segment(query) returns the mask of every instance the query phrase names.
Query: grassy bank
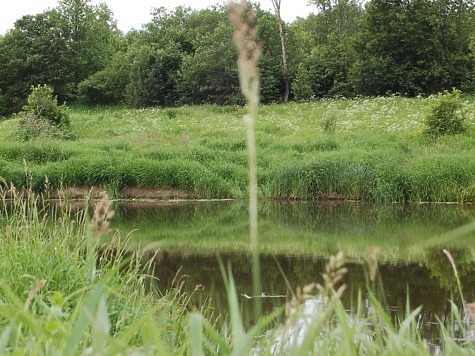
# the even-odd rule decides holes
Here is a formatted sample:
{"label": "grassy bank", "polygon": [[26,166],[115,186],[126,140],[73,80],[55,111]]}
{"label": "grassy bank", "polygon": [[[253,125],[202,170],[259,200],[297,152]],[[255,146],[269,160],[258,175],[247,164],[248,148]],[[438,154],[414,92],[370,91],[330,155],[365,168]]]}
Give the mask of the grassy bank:
{"label": "grassy bank", "polygon": [[[84,211],[73,213],[59,209],[47,219],[39,206],[38,199],[31,195],[24,199],[18,197],[9,205],[4,202],[0,219],[0,250],[2,257],[0,272],[0,353],[5,354],[139,354],[143,355],[166,354],[198,354],[202,352],[213,354],[267,354],[285,352],[296,355],[316,352],[346,354],[423,354],[432,348],[441,348],[448,354],[473,353],[473,344],[461,342],[468,333],[460,305],[452,304],[449,321],[440,322],[441,338],[439,346],[428,346],[421,336],[417,324],[420,308],[413,311],[409,308],[395,321],[377,297],[377,281],[371,271],[376,268],[375,261],[369,263],[369,300],[357,299],[351,314],[346,312],[341,301],[343,291],[337,279],[346,273],[341,256],[329,260],[321,287],[310,285],[300,291],[296,291],[288,302],[286,310],[280,309],[258,321],[250,329],[244,329],[239,312],[239,304],[231,274],[226,274],[230,320],[223,320],[209,310],[188,312],[192,307],[187,296],[171,289],[164,295],[159,294],[150,282],[149,272],[154,266],[147,264],[147,255],[127,253],[121,249],[120,238],[108,234],[110,211],[107,199],[98,203],[92,218]],[[316,314],[308,314],[308,307],[314,308]],[[99,235],[108,243],[100,243]]]}
{"label": "grassy bank", "polygon": [[[325,198],[329,196],[356,200],[379,201],[475,201],[475,104],[472,97],[462,99],[468,118],[469,131],[464,134],[431,138],[424,135],[424,120],[435,98],[382,98],[346,100],[324,100],[313,103],[262,106],[256,125],[259,188],[261,197],[304,198]],[[115,196],[120,196],[125,188],[138,187],[152,190],[162,188],[179,189],[185,197],[243,197],[247,195],[247,157],[244,125],[242,121],[243,108],[210,106],[133,110],[116,107],[94,108],[76,106],[71,111],[72,128],[79,140],[68,142],[44,141],[17,143],[14,136],[17,123],[15,119],[0,121],[0,177],[20,187],[30,185],[38,191],[48,188],[100,185]]]}
{"label": "grassy bank", "polygon": [[[0,354],[35,354],[40,355],[63,354],[116,354],[142,351],[147,354],[167,353],[176,354],[183,343],[185,335],[182,331],[185,326],[184,311],[185,299],[172,289],[163,297],[154,291],[146,274],[149,268],[137,254],[124,253],[119,235],[113,236],[107,232],[107,204],[100,203],[92,220],[84,210],[74,214],[60,209],[50,216],[39,208],[41,199],[30,195],[25,199],[19,195],[9,204],[3,201],[0,217],[0,252],[3,256],[0,265]],[[110,242],[106,245],[98,243],[99,235],[108,236]]]}

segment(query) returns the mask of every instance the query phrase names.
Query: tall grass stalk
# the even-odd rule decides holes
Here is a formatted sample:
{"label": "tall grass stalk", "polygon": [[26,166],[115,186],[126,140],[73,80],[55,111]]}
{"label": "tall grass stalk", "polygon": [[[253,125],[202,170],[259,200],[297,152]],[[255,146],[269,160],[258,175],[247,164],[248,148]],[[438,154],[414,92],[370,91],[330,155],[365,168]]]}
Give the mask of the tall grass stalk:
{"label": "tall grass stalk", "polygon": [[128,252],[118,233],[110,237],[108,221],[112,216],[110,202],[106,196],[97,204],[91,224],[87,223],[87,207],[74,214],[64,206],[52,210],[44,208],[47,203],[39,196],[30,191],[18,192],[12,187],[6,192],[0,190],[0,203],[2,211],[0,215],[0,253],[2,257],[0,264],[0,354],[35,354],[39,355],[62,354],[94,354],[98,355],[121,354],[166,354],[179,353],[185,339],[184,326],[186,305],[188,301],[184,295],[171,290],[161,297],[148,291],[147,282],[151,267],[140,252]]}
{"label": "tall grass stalk", "polygon": [[251,9],[246,15],[245,10],[250,8],[248,1],[243,1],[239,4],[230,4],[230,19],[234,26],[235,30],[233,38],[237,46],[239,55],[238,64],[240,84],[242,92],[246,99],[248,114],[244,117],[246,125],[249,168],[249,214],[250,236],[250,245],[252,253],[253,287],[255,312],[258,319],[261,315],[262,304],[260,298],[256,297],[260,294],[261,287],[259,255],[258,231],[258,211],[257,196],[258,192],[256,146],[254,123],[257,117],[259,101],[259,76],[257,66],[261,48],[260,44],[256,41],[257,37],[257,29],[254,24],[256,15],[255,9]]}
{"label": "tall grass stalk", "polygon": [[455,264],[455,261],[450,251],[444,248],[443,252],[447,257],[452,267],[457,284],[459,294],[460,294],[464,312],[466,313],[466,310],[464,297],[462,292],[462,288],[457,268]]}

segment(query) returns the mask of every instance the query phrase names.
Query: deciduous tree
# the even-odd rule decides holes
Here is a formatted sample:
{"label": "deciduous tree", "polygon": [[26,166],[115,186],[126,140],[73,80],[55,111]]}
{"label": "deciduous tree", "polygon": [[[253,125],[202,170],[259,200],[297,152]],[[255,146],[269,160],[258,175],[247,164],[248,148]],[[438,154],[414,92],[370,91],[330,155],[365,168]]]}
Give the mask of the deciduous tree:
{"label": "deciduous tree", "polygon": [[287,54],[285,36],[283,25],[283,22],[281,16],[281,0],[271,0],[277,17],[281,47],[282,55],[282,64],[283,74],[285,86],[284,99],[283,97],[284,102],[288,102],[290,91],[290,85],[288,75],[288,71]]}

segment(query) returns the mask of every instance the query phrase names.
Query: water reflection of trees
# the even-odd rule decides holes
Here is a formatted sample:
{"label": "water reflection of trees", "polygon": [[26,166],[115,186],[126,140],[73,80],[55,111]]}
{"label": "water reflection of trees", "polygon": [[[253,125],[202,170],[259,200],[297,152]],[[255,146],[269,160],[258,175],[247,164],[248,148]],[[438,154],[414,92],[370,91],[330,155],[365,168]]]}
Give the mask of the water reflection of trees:
{"label": "water reflection of trees", "polygon": [[[448,320],[450,313],[449,299],[455,295],[443,285],[438,278],[433,278],[431,269],[419,263],[403,263],[399,264],[381,264],[379,274],[381,279],[380,300],[385,300],[385,306],[394,321],[404,316],[408,298],[413,309],[422,305],[420,324],[424,336],[430,339],[437,339],[439,331],[434,326],[435,319]],[[165,290],[171,286],[173,281],[177,281],[177,270],[182,278],[186,280],[185,288],[190,292],[194,291],[197,285],[204,286],[203,290],[193,292],[196,305],[203,305],[205,300],[212,303],[207,305],[217,309],[221,313],[226,313],[226,291],[216,257],[191,255],[185,256],[178,253],[158,253],[159,258],[155,271],[159,288]],[[291,296],[285,281],[277,267],[277,262],[294,290],[298,286],[303,286],[315,281],[320,282],[326,259],[316,258],[266,255],[261,257],[262,289],[266,296]],[[348,272],[343,281],[348,286],[342,297],[342,301],[346,309],[355,312],[358,293],[361,290],[363,299],[367,298],[366,266],[361,263],[347,263]],[[225,264],[231,264],[237,291],[241,296],[252,295],[252,282],[250,256],[238,254],[227,254],[221,256]],[[465,300],[475,300],[473,273],[469,274],[469,267],[460,280],[465,287]],[[253,323],[253,303],[242,296],[241,305],[245,324],[249,326]],[[288,298],[263,298],[263,308],[269,312],[283,306]]]}
{"label": "water reflection of trees", "polygon": [[[455,279],[453,268],[448,259],[443,254],[442,250],[437,248],[431,248],[426,251],[425,256],[425,263],[430,271],[431,277],[437,279],[441,287],[445,290],[453,294],[458,294],[457,280]],[[457,249],[452,249],[451,253],[454,259],[457,269],[459,277],[462,281],[473,279],[475,276],[475,263],[469,263],[474,262],[472,255],[469,250],[459,248]]]}

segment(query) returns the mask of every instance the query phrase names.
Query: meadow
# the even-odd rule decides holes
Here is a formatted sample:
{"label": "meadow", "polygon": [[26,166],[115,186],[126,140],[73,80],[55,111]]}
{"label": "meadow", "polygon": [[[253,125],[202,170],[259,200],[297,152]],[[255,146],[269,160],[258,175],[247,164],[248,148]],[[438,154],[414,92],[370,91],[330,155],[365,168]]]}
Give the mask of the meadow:
{"label": "meadow", "polygon": [[[406,98],[393,96],[389,97],[349,99],[327,99],[314,102],[267,105],[260,108],[256,126],[259,195],[263,198],[308,199],[325,199],[332,198],[371,201],[444,201],[473,202],[475,198],[475,103],[472,97],[462,97],[463,109],[467,118],[468,132],[456,135],[446,135],[435,138],[424,135],[425,119],[436,98]],[[140,190],[161,190],[156,195],[192,198],[242,198],[248,195],[248,170],[245,129],[242,117],[246,109],[238,106],[221,107],[210,105],[174,108],[129,109],[120,107],[90,107],[77,105],[70,108],[71,126],[78,139],[71,141],[48,140],[20,142],[15,137],[17,118],[0,121],[0,175],[7,185],[12,181],[16,187],[30,187],[38,192],[59,188],[100,186],[114,197],[130,196],[130,190],[140,196]]]}
{"label": "meadow", "polygon": [[[231,266],[220,265],[227,292],[229,315],[226,319],[205,306],[196,310],[180,284],[167,291],[156,291],[153,274],[153,253],[139,246],[131,251],[126,248],[134,233],[111,232],[112,207],[109,198],[103,195],[90,217],[86,208],[74,212],[66,208],[51,211],[41,208],[48,194],[65,199],[69,188],[97,186],[106,189],[112,197],[120,197],[129,189],[156,191],[165,198],[169,191],[180,198],[242,198],[248,195],[247,145],[243,120],[244,108],[208,106],[135,110],[118,107],[94,108],[77,105],[70,108],[71,124],[77,140],[16,142],[15,132],[18,119],[0,121],[0,174],[3,192],[0,219],[0,252],[4,257],[0,263],[0,352],[4,354],[151,354],[333,354],[427,354],[428,347],[419,330],[418,319],[421,308],[411,309],[410,304],[395,320],[379,297],[378,260],[375,252],[367,257],[367,300],[359,294],[354,297],[354,313],[348,315],[341,301],[344,290],[341,280],[347,271],[342,253],[331,256],[319,284],[313,283],[293,291],[285,306],[259,319],[259,312],[251,327],[243,324]],[[424,120],[433,98],[387,98],[336,100],[263,106],[256,121],[259,194],[261,198],[300,199],[326,199],[330,197],[369,201],[441,201],[474,202],[475,148],[473,97],[465,97],[463,104],[468,116],[469,131],[460,135],[432,138],[424,135]],[[468,339],[472,306],[464,302],[457,270],[448,252],[447,267],[452,268],[460,290],[451,303],[447,320],[439,320],[440,339],[438,347],[448,354],[471,354],[474,345]],[[451,241],[467,234],[465,230],[440,237]],[[348,250],[363,255],[356,244]],[[273,242],[264,240],[261,247],[271,246]],[[301,220],[307,221],[312,217],[305,213]],[[263,220],[263,229],[272,227]],[[473,232],[473,222],[465,227]]]}

